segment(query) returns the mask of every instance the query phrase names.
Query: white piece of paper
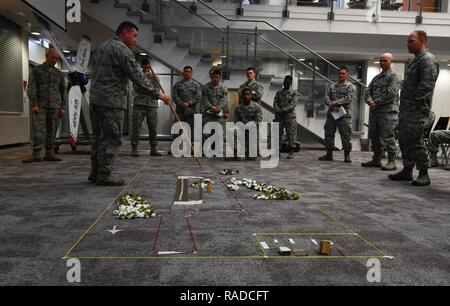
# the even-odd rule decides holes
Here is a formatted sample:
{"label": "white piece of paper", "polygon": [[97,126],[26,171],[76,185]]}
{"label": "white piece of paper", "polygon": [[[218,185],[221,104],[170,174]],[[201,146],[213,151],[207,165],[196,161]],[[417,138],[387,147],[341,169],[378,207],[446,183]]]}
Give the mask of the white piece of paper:
{"label": "white piece of paper", "polygon": [[222,111],[219,113],[215,113],[211,110],[208,110],[207,113],[211,115],[219,117],[223,117],[223,111]]}
{"label": "white piece of paper", "polygon": [[332,110],[331,114],[335,120],[337,120],[342,117],[346,115],[347,113],[344,107],[342,105],[337,112],[333,111]]}
{"label": "white piece of paper", "polygon": [[160,251],[159,250],[158,255],[172,255],[181,254],[185,254],[185,252],[171,251]]}
{"label": "white piece of paper", "polygon": [[311,239],[312,243],[316,245],[317,247],[318,245],[318,244],[316,240],[315,239]]}
{"label": "white piece of paper", "polygon": [[292,244],[295,244],[295,241],[293,239],[289,238],[289,242]]}
{"label": "white piece of paper", "polygon": [[264,242],[260,242],[260,243],[264,250],[265,249],[269,249],[269,247],[267,243],[263,241]]}

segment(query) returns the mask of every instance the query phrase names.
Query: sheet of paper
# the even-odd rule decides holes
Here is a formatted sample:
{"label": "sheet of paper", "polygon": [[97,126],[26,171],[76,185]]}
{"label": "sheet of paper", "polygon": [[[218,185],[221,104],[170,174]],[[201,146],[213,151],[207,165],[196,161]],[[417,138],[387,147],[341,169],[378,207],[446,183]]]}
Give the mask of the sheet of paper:
{"label": "sheet of paper", "polygon": [[219,113],[215,113],[210,110],[208,110],[207,113],[211,115],[219,117],[223,117],[223,111],[222,111]]}
{"label": "sheet of paper", "polygon": [[263,241],[264,242],[260,242],[260,243],[264,250],[265,249],[269,249],[269,247],[267,243]]}
{"label": "sheet of paper", "polygon": [[336,111],[331,112],[332,115],[335,120],[337,120],[342,117],[346,115],[347,113],[344,107],[342,105],[339,109],[339,111],[335,112]]}

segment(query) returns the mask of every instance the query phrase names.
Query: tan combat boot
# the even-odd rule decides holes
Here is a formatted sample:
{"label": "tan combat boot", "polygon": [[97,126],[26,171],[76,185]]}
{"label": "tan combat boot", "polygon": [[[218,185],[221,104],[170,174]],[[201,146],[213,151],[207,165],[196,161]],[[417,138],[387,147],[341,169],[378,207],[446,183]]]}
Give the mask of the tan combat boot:
{"label": "tan combat boot", "polygon": [[327,150],[327,153],[323,156],[319,157],[319,160],[322,161],[333,161],[333,151],[331,150]]}
{"label": "tan combat boot", "polygon": [[345,157],[345,158],[344,162],[347,163],[352,163],[352,161],[350,155],[351,152],[349,151],[345,151],[344,155]]}
{"label": "tan combat boot", "polygon": [[132,149],[131,154],[132,157],[139,157],[138,148],[138,146],[136,145],[132,145]]}
{"label": "tan combat boot", "polygon": [[63,160],[61,159],[56,156],[55,155],[53,149],[46,149],[46,153],[44,157],[44,161],[53,161],[58,162]]}
{"label": "tan combat boot", "polygon": [[362,163],[361,164],[362,167],[373,167],[380,168],[382,166],[381,161],[381,157],[373,156],[371,161],[366,162]]}
{"label": "tan combat boot", "polygon": [[104,176],[100,175],[97,177],[96,184],[98,186],[123,186],[124,184],[124,180],[120,178],[112,176]]}
{"label": "tan combat boot", "polygon": [[33,149],[33,153],[29,156],[21,161],[24,163],[42,162],[40,161],[42,161],[42,157],[41,159],[40,154],[41,149]]}
{"label": "tan combat boot", "polygon": [[393,171],[397,170],[397,167],[395,161],[395,155],[393,154],[389,154],[388,157],[388,163],[384,166],[382,168],[383,171]]}
{"label": "tan combat boot", "polygon": [[294,159],[294,150],[292,149],[291,148],[287,157],[287,159]]}
{"label": "tan combat boot", "polygon": [[420,169],[418,178],[412,182],[412,185],[415,186],[425,186],[430,185],[431,182],[428,174],[428,170],[421,170]]}
{"label": "tan combat boot", "polygon": [[162,156],[162,155],[159,151],[158,153],[157,146],[155,145],[151,145],[150,157],[151,156]]}
{"label": "tan combat boot", "polygon": [[401,171],[395,174],[387,176],[389,177],[389,179],[397,181],[412,181],[413,179],[413,169],[404,167]]}

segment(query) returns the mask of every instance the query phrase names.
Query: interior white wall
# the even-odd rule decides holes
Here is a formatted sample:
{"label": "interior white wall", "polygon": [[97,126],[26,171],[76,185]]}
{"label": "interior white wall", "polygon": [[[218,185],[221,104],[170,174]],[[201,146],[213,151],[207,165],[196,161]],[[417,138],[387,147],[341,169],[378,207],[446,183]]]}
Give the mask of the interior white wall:
{"label": "interior white wall", "polygon": [[436,85],[433,98],[433,104],[432,109],[435,113],[437,118],[440,117],[450,116],[450,105],[449,101],[450,93],[450,68],[447,63],[440,63],[440,71],[438,79]]}
{"label": "interior white wall", "polygon": [[[37,44],[30,40],[28,42],[29,56],[29,60],[32,62],[39,64],[43,63],[45,60],[46,49],[40,45]],[[26,65],[28,68],[28,61]]]}

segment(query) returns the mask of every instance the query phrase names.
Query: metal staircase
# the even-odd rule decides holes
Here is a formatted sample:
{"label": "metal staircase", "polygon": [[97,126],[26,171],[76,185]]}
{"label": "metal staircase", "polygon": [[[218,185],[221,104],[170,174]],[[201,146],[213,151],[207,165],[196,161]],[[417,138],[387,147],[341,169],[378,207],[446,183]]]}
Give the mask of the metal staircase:
{"label": "metal staircase", "polygon": [[[90,0],[82,0],[82,5],[83,13],[107,27],[114,32],[121,20],[130,20],[140,26],[138,47],[169,68],[181,73],[183,67],[188,65],[193,67],[196,76],[203,76],[197,79],[201,84],[205,81],[204,76],[208,76],[208,72],[211,67],[211,62],[202,61],[201,55],[191,52],[190,45],[179,43],[177,35],[169,32],[166,33],[167,29],[157,26],[154,16],[142,10],[131,1],[127,0],[104,0],[93,2]],[[160,33],[164,33],[161,42],[154,43],[154,37]],[[111,7],[116,7],[115,14],[104,14],[111,10]]]}

